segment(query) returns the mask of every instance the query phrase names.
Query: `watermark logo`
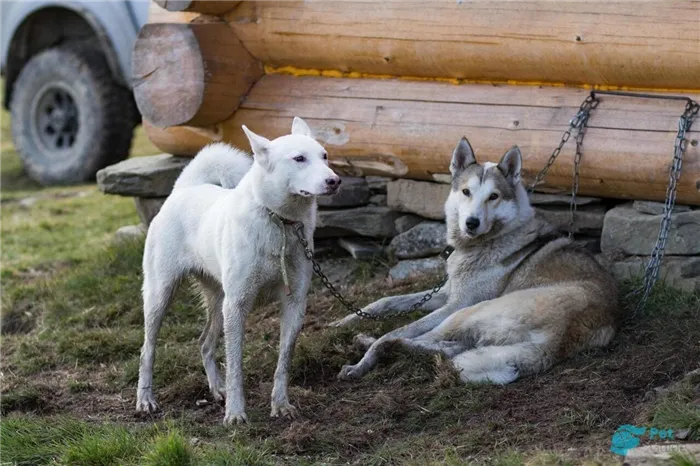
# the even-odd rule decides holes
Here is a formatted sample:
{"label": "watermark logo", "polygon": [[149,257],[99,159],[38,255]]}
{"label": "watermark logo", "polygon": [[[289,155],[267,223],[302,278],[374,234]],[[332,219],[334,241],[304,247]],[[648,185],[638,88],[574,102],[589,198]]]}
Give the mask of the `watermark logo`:
{"label": "watermark logo", "polygon": [[649,428],[630,425],[621,425],[613,434],[610,451],[616,454],[623,456],[627,454],[628,450],[637,447],[640,443],[643,436],[648,437],[649,440],[666,440],[674,438],[672,429],[665,429]]}

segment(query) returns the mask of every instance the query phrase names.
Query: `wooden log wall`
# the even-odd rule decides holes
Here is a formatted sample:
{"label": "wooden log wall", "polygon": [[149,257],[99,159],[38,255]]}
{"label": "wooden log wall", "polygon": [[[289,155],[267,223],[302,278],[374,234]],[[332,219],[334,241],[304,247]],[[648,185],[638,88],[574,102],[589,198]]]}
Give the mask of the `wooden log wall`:
{"label": "wooden log wall", "polygon": [[[204,143],[217,140],[228,141],[240,147],[248,147],[241,124],[268,137],[276,137],[288,133],[293,115],[307,120],[329,151],[334,168],[352,175],[379,175],[440,181],[447,174],[452,149],[463,134],[468,137],[481,160],[497,161],[509,146],[517,143],[523,151],[525,172],[531,176],[543,166],[588,91],[568,88],[495,86],[469,85],[456,86],[446,83],[267,75],[257,83],[233,117],[214,127],[193,129],[173,128],[164,131],[149,125],[147,134],[162,150],[192,156]],[[664,199],[678,118],[684,109],[682,103],[601,96],[601,103],[589,122],[581,171],[581,190],[583,194],[620,198]],[[678,202],[700,204],[700,146],[690,144],[688,149],[678,190]],[[568,189],[571,183],[574,143],[572,139],[548,174],[545,187]],[[700,136],[699,124],[688,136],[696,141]]]}
{"label": "wooden log wall", "polygon": [[[352,175],[376,174],[421,179],[445,180],[451,150],[461,135],[467,135],[482,160],[496,161],[510,144],[519,144],[525,156],[524,169],[529,177],[541,169],[588,91],[574,86],[582,84],[675,90],[698,100],[700,68],[700,1],[595,2],[385,2],[373,3],[370,10],[365,2],[291,1],[230,2],[214,12],[203,5],[222,2],[157,0],[175,13],[160,9],[152,13],[150,23],[142,31],[134,56],[137,100],[150,138],[162,151],[192,156],[207,142],[223,140],[247,149],[242,123],[270,138],[287,133],[294,115],[308,120],[330,151],[333,168]],[[665,196],[677,122],[683,108],[681,103],[604,96],[589,123],[581,172],[582,194],[617,198],[662,200]],[[700,121],[689,136],[697,142],[688,146],[677,202],[700,205],[700,149],[697,143]],[[570,190],[574,143],[573,139],[547,176],[545,189]],[[301,69],[334,70],[318,74],[361,76],[355,79],[268,74],[262,77],[262,63],[270,68],[292,66],[292,74]],[[470,81],[556,82],[560,85],[464,84]],[[179,44],[166,59],[159,61],[158,44]],[[180,86],[174,77],[184,62],[189,84]]]}

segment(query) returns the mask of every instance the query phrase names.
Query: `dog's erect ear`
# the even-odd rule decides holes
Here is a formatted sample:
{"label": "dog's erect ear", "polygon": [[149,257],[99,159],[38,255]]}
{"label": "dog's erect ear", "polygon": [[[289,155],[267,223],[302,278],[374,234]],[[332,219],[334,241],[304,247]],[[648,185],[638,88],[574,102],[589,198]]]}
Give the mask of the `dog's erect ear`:
{"label": "dog's erect ear", "polygon": [[522,156],[518,146],[513,146],[506,152],[498,164],[498,168],[510,183],[514,184],[520,181],[521,168],[522,164]]}
{"label": "dog's erect ear", "polygon": [[304,120],[299,117],[294,117],[293,121],[292,126],[291,134],[296,135],[301,135],[313,138],[312,132],[310,128]]}
{"label": "dog's erect ear", "polygon": [[270,141],[266,138],[256,134],[250,130],[244,125],[241,126],[248,139],[256,161],[264,167],[268,169],[269,161],[269,157]]}
{"label": "dog's erect ear", "polygon": [[474,153],[474,152],[466,137],[462,137],[453,152],[452,160],[450,166],[450,171],[454,177],[456,176],[469,166],[477,162]]}

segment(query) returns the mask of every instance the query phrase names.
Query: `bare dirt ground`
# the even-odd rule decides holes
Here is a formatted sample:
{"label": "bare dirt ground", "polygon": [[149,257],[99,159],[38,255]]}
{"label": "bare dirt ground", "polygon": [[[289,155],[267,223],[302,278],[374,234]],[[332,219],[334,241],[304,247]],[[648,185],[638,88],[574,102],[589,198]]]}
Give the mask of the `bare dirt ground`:
{"label": "bare dirt ground", "polygon": [[[178,299],[184,306],[168,315],[157,354],[155,391],[163,411],[151,416],[136,415],[133,411],[140,341],[140,308],[124,308],[105,320],[105,310],[69,311],[67,320],[53,330],[55,342],[34,334],[54,318],[50,317],[27,334],[13,334],[3,348],[3,414],[11,416],[66,417],[91,423],[110,422],[136,429],[159,422],[176,422],[198,442],[216,444],[232,438],[265,451],[275,463],[326,463],[385,464],[454,461],[498,462],[513,456],[522,461],[545,454],[553,462],[615,462],[620,459],[608,452],[613,431],[621,424],[652,425],[697,429],[700,425],[699,409],[687,410],[700,402],[699,380],[692,380],[679,392],[663,392],[696,368],[700,359],[700,296],[682,295],[667,290],[656,294],[647,311],[622,331],[609,348],[580,355],[540,376],[527,378],[507,386],[466,386],[459,383],[455,373],[441,359],[394,349],[374,372],[357,382],[340,382],[335,377],[343,364],[356,361],[362,354],[352,346],[352,336],[360,331],[379,335],[401,321],[384,324],[363,323],[354,329],[328,329],[325,324],[345,314],[331,296],[316,283],[293,365],[291,396],[302,416],[294,421],[267,418],[278,339],[278,315],[274,304],[257,310],[249,319],[245,360],[246,390],[250,425],[231,429],[222,428],[223,407],[210,401],[195,339],[203,324],[193,296],[184,291]],[[386,294],[420,289],[424,284],[390,288],[375,264],[365,264],[345,293],[363,304]],[[123,277],[121,270],[138,258],[139,251],[120,251],[121,258],[99,272]],[[139,288],[139,277],[133,276],[128,284],[110,299]],[[44,307],[56,304],[49,290]],[[128,304],[138,304],[138,297],[129,296]]]}

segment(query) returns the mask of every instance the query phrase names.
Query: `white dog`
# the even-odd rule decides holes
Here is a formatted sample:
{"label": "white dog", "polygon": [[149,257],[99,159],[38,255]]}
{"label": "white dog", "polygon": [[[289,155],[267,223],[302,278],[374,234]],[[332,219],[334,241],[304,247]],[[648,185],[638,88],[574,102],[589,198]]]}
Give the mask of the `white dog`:
{"label": "white dog", "polygon": [[[246,422],[242,367],[245,320],[261,290],[279,295],[282,309],[280,345],[271,403],[271,416],[296,416],[296,409],[289,403],[287,391],[289,367],[295,342],[303,323],[312,269],[294,229],[300,225],[312,251],[317,208],[316,196],[334,194],[339,189],[340,179],[328,166],[327,151],[313,139],[308,125],[299,118],[294,118],[291,134],[271,141],[243,127],[254,153],[254,162],[244,153],[224,144],[216,144],[204,148],[183,172],[177,181],[173,191],[150,226],[146,240],[143,263],[144,281],[143,287],[145,338],[141,356],[136,410],[151,411],[158,409],[151,388],[156,339],[165,312],[179,283],[188,275],[196,277],[208,309],[208,319],[200,341],[203,361],[210,389],[216,400],[226,399],[224,424]],[[222,388],[215,360],[215,349],[223,326],[226,348],[226,385]]]}

